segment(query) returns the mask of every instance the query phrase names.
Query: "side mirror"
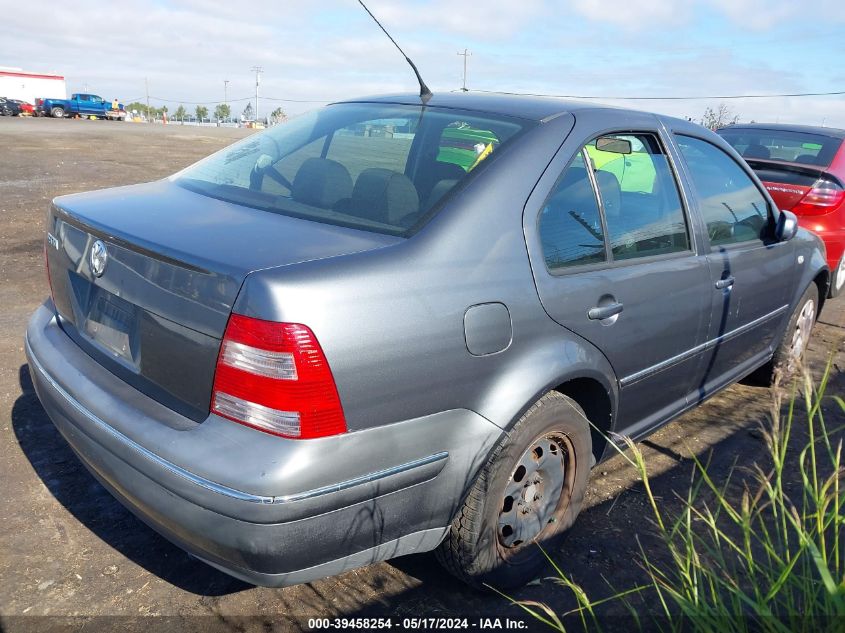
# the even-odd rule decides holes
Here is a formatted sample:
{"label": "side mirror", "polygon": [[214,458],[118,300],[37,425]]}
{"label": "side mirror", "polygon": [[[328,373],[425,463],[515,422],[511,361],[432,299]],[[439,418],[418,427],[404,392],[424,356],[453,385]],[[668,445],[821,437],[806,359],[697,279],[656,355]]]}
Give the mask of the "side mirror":
{"label": "side mirror", "polygon": [[789,211],[780,211],[775,229],[775,236],[777,240],[781,242],[790,240],[796,235],[798,228],[798,220],[795,214]]}

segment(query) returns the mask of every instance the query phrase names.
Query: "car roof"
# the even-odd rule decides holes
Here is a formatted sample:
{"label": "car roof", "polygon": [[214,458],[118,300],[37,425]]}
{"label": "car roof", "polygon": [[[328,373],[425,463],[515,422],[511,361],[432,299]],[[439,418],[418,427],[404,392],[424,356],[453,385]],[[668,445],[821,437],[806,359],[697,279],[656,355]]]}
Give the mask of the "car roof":
{"label": "car roof", "polygon": [[[565,113],[588,110],[621,109],[603,104],[588,103],[561,98],[495,93],[483,93],[447,92],[433,95],[427,102],[427,106],[469,110],[539,121],[547,120]],[[416,93],[371,96],[342,100],[335,103],[384,103],[408,105],[421,105],[420,95]]]}
{"label": "car roof", "polygon": [[736,124],[720,128],[719,131],[726,130],[755,129],[774,131],[785,131],[800,132],[825,136],[842,140],[845,140],[845,129],[815,126],[784,124],[753,123],[747,124]]}

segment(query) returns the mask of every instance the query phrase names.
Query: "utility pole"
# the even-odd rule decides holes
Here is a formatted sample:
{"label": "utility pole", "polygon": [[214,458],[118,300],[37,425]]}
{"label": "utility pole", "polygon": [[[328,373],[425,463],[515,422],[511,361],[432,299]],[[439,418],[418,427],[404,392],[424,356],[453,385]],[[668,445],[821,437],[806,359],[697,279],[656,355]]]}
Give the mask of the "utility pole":
{"label": "utility pole", "polygon": [[230,80],[224,80],[224,105],[227,105],[227,89],[229,81]]}
{"label": "utility pole", "polygon": [[149,93],[148,80],[145,76],[145,81],[146,103],[146,117],[148,124],[150,121],[150,116]]}
{"label": "utility pole", "polygon": [[467,57],[473,55],[465,48],[463,52],[459,52],[456,54],[463,57],[463,74],[462,91],[466,92],[468,90],[466,86],[467,70]]}
{"label": "utility pole", "polygon": [[260,76],[263,72],[263,68],[260,66],[254,66],[250,69],[255,73],[255,112],[254,114],[256,125],[258,121],[258,102],[259,94]]}

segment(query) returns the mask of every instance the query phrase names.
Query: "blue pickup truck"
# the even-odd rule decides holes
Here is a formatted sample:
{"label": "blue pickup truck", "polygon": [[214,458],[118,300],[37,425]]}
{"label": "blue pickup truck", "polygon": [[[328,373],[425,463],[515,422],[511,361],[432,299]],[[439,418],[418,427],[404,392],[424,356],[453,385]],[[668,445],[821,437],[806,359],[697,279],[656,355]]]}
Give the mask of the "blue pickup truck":
{"label": "blue pickup truck", "polygon": [[36,113],[41,116],[51,116],[55,118],[61,118],[70,116],[95,117],[104,119],[125,120],[126,114],[123,104],[107,101],[98,95],[76,93],[72,95],[70,99],[36,99]]}

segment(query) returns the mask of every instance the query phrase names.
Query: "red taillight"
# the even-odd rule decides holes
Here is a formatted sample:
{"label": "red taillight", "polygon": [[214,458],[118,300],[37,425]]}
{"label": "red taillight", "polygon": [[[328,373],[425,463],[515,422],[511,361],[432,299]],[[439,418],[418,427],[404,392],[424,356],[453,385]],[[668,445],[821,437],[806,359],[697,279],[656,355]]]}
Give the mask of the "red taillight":
{"label": "red taillight", "polygon": [[793,212],[802,215],[819,215],[828,213],[840,205],[845,201],[845,190],[836,183],[822,178],[818,180],[793,208]]}
{"label": "red taillight", "polygon": [[301,439],[323,437],[347,432],[345,419],[332,373],[325,356],[312,331],[306,325],[273,322],[232,314],[227,326],[216,366],[211,407],[212,412],[234,421],[275,435]]}

